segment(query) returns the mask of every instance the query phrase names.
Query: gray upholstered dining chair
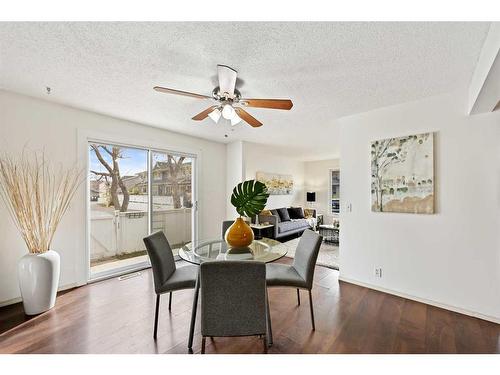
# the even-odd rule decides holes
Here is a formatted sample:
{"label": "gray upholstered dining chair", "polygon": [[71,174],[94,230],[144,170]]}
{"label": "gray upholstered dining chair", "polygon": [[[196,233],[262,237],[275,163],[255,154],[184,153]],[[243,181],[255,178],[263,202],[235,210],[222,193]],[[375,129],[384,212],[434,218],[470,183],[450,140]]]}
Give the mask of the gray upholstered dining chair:
{"label": "gray upholstered dining chair", "polygon": [[227,230],[234,222],[234,220],[227,220],[222,222],[222,236],[223,240],[225,238],[225,234]]}
{"label": "gray upholstered dining chair", "polygon": [[264,263],[255,261],[208,261],[200,264],[201,308],[201,323],[202,345],[201,354],[205,353],[205,347],[206,337],[212,337],[252,336],[256,335],[263,336],[263,344],[264,352],[267,353],[266,333],[267,329],[267,314],[266,268]]}
{"label": "gray upholstered dining chair", "polygon": [[306,230],[300,239],[295,254],[294,260],[292,265],[276,264],[266,264],[266,271],[267,287],[292,287],[297,289],[298,306],[300,303],[300,294],[299,289],[304,289],[308,290],[312,325],[312,329],[315,330],[315,325],[312,295],[311,291],[313,286],[313,277],[317,258],[322,241],[322,236],[310,230]]}
{"label": "gray upholstered dining chair", "polygon": [[172,292],[178,290],[194,288],[198,274],[198,267],[193,265],[177,268],[171,248],[167,239],[161,230],[148,236],[143,239],[151,262],[156,296],[154,331],[153,338],[157,338],[158,319],[159,313],[160,296],[165,293],[170,293],[169,300],[169,311],[171,310],[172,298]]}

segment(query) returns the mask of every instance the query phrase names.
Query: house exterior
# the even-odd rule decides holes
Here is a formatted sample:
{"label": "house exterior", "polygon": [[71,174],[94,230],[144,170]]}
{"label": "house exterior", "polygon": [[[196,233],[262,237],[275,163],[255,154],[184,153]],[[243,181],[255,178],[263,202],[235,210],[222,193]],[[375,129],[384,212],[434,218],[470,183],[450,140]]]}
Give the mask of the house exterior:
{"label": "house exterior", "polygon": [[[173,183],[177,181],[178,187],[178,193],[183,196],[187,193],[191,193],[191,184],[192,162],[182,163],[181,170],[177,176],[173,177],[170,176],[170,171],[166,162],[156,162],[152,171],[152,194],[158,196],[173,196]],[[134,187],[142,193],[147,193],[147,172],[145,171],[138,174],[143,179]]]}

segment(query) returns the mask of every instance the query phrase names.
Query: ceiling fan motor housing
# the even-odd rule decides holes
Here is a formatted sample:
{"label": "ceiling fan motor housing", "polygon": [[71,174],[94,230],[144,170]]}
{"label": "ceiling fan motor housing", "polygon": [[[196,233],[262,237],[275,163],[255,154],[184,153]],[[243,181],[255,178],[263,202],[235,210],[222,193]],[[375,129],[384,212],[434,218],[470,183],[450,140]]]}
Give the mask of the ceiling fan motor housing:
{"label": "ceiling fan motor housing", "polygon": [[218,101],[227,101],[238,102],[241,98],[241,93],[236,89],[234,89],[234,94],[232,97],[227,95],[222,95],[225,93],[221,93],[220,90],[219,86],[216,86],[212,92],[212,94],[213,98]]}

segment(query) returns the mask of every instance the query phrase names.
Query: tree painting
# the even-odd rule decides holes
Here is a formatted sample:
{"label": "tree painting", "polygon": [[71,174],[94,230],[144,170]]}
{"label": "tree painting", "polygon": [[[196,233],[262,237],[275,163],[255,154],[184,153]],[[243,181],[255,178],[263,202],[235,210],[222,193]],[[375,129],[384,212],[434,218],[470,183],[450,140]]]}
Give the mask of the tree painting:
{"label": "tree painting", "polygon": [[380,212],[434,213],[433,191],[434,187],[433,164],[433,133],[420,134],[374,141],[371,145],[371,176],[372,210]]}
{"label": "tree painting", "polygon": [[[92,173],[98,176],[98,180],[104,180],[109,186],[109,205],[122,212],[126,212],[128,208],[130,196],[127,188],[123,181],[120,171],[119,164],[119,159],[123,158],[122,152],[120,147],[112,146],[107,146],[95,144],[91,144],[90,146],[99,161],[105,169],[106,172],[91,170]],[[111,157],[111,161],[107,161],[101,152],[104,152]],[[120,205],[118,190],[119,188],[123,196],[122,202]]]}

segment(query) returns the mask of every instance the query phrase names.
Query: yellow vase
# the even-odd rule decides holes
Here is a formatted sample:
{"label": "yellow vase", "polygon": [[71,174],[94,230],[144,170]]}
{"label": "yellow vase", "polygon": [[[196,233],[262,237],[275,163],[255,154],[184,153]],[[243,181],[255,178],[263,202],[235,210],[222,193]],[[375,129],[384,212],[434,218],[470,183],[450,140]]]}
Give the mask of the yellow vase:
{"label": "yellow vase", "polygon": [[240,248],[249,246],[254,240],[254,235],[251,227],[240,217],[235,220],[235,221],[227,230],[225,234],[225,240],[231,247],[236,248]]}

